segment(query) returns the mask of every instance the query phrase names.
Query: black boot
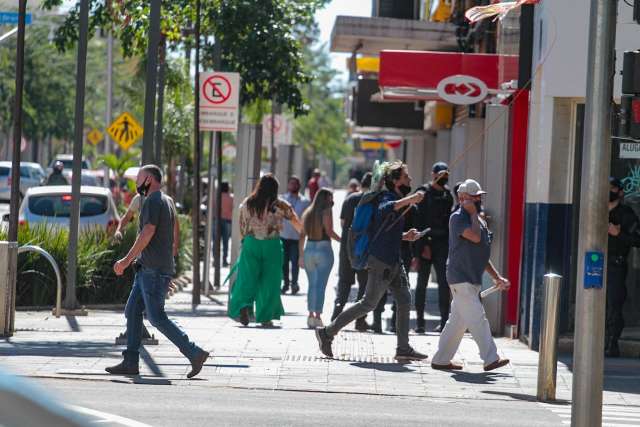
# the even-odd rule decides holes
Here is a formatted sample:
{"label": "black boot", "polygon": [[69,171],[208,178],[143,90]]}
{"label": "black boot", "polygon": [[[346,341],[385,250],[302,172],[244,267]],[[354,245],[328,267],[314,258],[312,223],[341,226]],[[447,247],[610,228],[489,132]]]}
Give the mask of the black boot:
{"label": "black boot", "polygon": [[370,330],[370,325],[367,324],[365,317],[362,317],[355,320],[355,329],[360,332],[366,332],[369,328]]}
{"label": "black boot", "polygon": [[283,295],[287,293],[289,290],[289,286],[290,285],[286,284],[282,287],[281,292],[282,296]]}
{"label": "black boot", "polygon": [[371,324],[371,329],[374,333],[378,334],[382,334],[382,328],[381,313],[379,312],[375,312],[374,310],[374,321],[372,325]]}
{"label": "black boot", "polygon": [[605,354],[607,357],[616,358],[620,357],[620,351],[617,338],[612,338],[611,341]]}

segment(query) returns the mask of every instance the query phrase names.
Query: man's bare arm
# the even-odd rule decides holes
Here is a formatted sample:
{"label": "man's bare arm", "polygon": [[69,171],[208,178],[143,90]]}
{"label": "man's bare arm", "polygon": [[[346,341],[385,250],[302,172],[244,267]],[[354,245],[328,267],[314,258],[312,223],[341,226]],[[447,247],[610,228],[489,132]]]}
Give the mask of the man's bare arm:
{"label": "man's bare arm", "polygon": [[477,215],[471,215],[471,226],[463,231],[462,237],[474,243],[480,243],[481,239],[481,226]]}

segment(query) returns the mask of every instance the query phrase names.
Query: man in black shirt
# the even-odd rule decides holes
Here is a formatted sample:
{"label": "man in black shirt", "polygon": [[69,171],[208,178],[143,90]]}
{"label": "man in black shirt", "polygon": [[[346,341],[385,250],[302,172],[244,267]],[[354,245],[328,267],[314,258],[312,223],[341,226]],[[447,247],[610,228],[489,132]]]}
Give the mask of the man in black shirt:
{"label": "man in black shirt", "polygon": [[[364,294],[367,280],[367,270],[354,270],[351,265],[348,254],[348,235],[355,213],[356,208],[362,198],[363,194],[370,190],[372,173],[368,172],[363,177],[361,184],[362,190],[348,195],[343,203],[340,216],[341,220],[342,232],[339,256],[339,279],[337,293],[334,305],[334,310],[331,319],[332,321],[342,312],[350,294],[351,287],[354,283],[357,275],[358,285],[357,299],[360,300]],[[369,327],[366,322],[366,316],[356,320],[355,328],[359,331],[366,331]]]}
{"label": "man in black shirt", "polygon": [[415,297],[415,304],[417,320],[416,333],[425,333],[424,312],[425,308],[426,290],[427,289],[432,264],[435,268],[438,286],[439,308],[441,319],[437,331],[442,330],[448,319],[450,310],[450,292],[446,277],[446,265],[448,253],[449,218],[453,204],[453,197],[446,186],[449,174],[448,165],[443,162],[436,162],[432,168],[432,181],[416,190],[424,192],[425,196],[421,203],[417,205],[418,210],[414,217],[413,226],[420,230],[428,229],[427,235],[413,244],[414,254],[419,263],[419,269]]}
{"label": "man in black shirt", "polygon": [[606,311],[605,352],[608,357],[619,357],[620,353],[618,343],[624,327],[623,308],[627,296],[626,283],[625,285],[628,265],[627,260],[631,247],[640,245],[640,239],[637,234],[639,222],[634,212],[629,206],[622,204],[623,188],[621,181],[615,178],[610,178],[609,217],[608,235],[607,280],[606,296],[607,300]]}

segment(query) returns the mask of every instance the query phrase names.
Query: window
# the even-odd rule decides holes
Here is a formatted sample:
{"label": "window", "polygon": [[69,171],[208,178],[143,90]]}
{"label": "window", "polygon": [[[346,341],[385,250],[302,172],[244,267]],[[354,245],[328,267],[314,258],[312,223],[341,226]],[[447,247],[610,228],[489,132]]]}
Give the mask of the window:
{"label": "window", "polygon": [[[36,215],[54,217],[69,217],[71,208],[72,197],[69,193],[62,195],[51,195],[33,196],[29,198],[29,211]],[[106,196],[82,195],[80,203],[80,217],[86,217],[95,216],[103,214],[108,210],[108,200]]]}
{"label": "window", "polygon": [[20,169],[20,177],[23,178],[31,178],[30,169],[29,167],[25,166],[21,166]]}
{"label": "window", "polygon": [[10,168],[8,167],[0,167],[0,177],[8,177],[10,173]]}

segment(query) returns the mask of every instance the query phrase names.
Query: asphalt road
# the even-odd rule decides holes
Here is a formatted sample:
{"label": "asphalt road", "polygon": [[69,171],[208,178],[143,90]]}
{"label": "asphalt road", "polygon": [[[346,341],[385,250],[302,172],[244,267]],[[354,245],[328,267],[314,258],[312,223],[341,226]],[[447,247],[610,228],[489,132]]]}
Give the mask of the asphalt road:
{"label": "asphalt road", "polygon": [[546,408],[536,403],[523,401],[465,400],[384,397],[358,394],[294,392],[189,386],[141,385],[110,382],[42,379],[35,381],[67,403],[131,419],[131,424],[121,423],[117,425],[138,425],[142,423],[154,426],[262,426],[311,425],[334,426],[355,425],[379,426],[402,425],[439,426],[561,426],[561,419]]}

